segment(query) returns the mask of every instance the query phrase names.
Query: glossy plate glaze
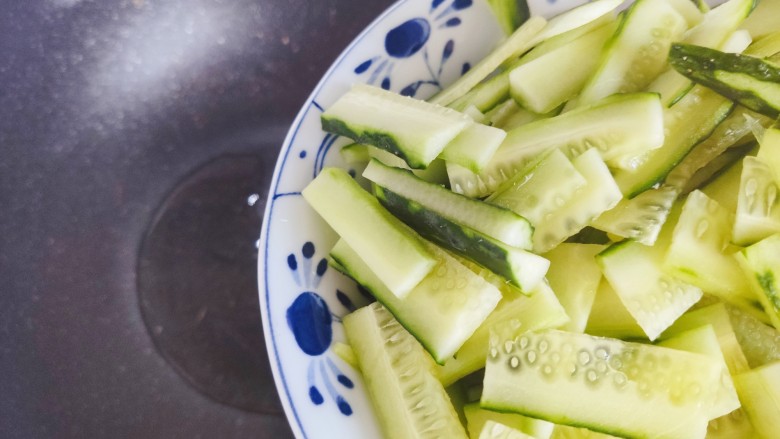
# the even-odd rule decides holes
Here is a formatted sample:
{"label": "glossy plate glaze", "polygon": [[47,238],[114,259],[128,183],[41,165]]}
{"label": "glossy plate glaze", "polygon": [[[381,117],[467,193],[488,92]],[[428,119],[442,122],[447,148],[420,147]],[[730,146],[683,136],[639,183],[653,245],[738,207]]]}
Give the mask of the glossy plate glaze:
{"label": "glossy plate glaze", "polygon": [[[266,340],[277,387],[293,430],[298,438],[381,438],[358,372],[333,353],[333,344],[344,339],[340,318],[367,301],[353,282],[328,267],[326,256],[337,238],[301,197],[300,192],[325,165],[349,168],[341,159],[337,150],[349,141],[323,132],[320,126],[320,114],[354,83],[367,83],[419,98],[429,97],[464,73],[504,37],[485,0],[403,0],[393,5],[370,25],[348,46],[324,76],[297,116],[282,148],[270,188],[259,249],[258,275],[261,307]],[[530,13],[549,17],[584,2],[580,0],[543,0],[529,2]],[[350,169],[353,175],[360,170]]]}

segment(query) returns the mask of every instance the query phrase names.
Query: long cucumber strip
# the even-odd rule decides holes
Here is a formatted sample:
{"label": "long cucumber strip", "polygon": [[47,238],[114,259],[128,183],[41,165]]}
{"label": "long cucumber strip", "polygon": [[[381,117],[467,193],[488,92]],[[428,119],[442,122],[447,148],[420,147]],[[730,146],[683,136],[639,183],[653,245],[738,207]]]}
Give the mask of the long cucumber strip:
{"label": "long cucumber strip", "polygon": [[[598,59],[592,55],[599,50],[614,31],[613,23],[609,23],[572,42],[542,56],[517,67],[510,72],[509,77],[511,96],[522,106],[537,113],[548,113],[576,95],[598,65]],[[566,69],[572,65],[576,65],[577,69]]]}
{"label": "long cucumber strip", "polygon": [[352,278],[374,295],[395,317],[426,349],[437,362],[442,363],[452,356],[474,332],[494,309],[501,298],[501,293],[493,286],[464,266],[445,252],[430,244],[428,248],[437,254],[438,262],[432,273],[424,279],[402,300],[390,294],[363,259],[342,239],[337,242],[330,254],[348,276]]}
{"label": "long cucumber strip", "polygon": [[620,436],[666,438],[704,438],[708,420],[702,406],[712,399],[720,377],[721,364],[705,356],[654,346],[552,330],[547,332],[526,334],[516,339],[496,337],[491,343],[481,403],[483,407],[504,411],[511,411],[567,425],[579,426]]}
{"label": "long cucumber strip", "polygon": [[536,224],[533,239],[533,247],[536,252],[543,253],[549,251],[566,239],[576,234],[604,212],[614,207],[622,197],[620,190],[596,149],[591,149],[571,161],[575,168],[586,180],[586,185],[576,193],[574,197],[558,209],[552,212],[541,222]]}
{"label": "long cucumber strip", "polygon": [[452,221],[471,228],[508,245],[527,249],[531,249],[531,240],[532,228],[526,219],[506,209],[454,193],[441,186],[425,182],[415,177],[407,171],[386,165],[379,161],[373,159],[364,171],[363,176],[378,185],[412,201],[418,202],[426,208]]}
{"label": "long cucumber strip", "polygon": [[375,270],[377,278],[397,297],[403,297],[434,269],[437,262],[436,258],[426,247],[424,243],[410,231],[408,227],[382,207],[376,199],[363,189],[343,170],[335,168],[324,168],[320,173],[302,192],[303,197],[316,212]]}
{"label": "long cucumber strip", "polygon": [[745,438],[753,438],[758,435],[748,418],[746,413],[743,408],[739,408],[728,415],[709,421],[706,439],[722,439]]}
{"label": "long cucumber strip", "polygon": [[562,425],[556,425],[551,439],[620,439],[618,437],[603,433],[593,431],[583,428],[573,427]]}
{"label": "long cucumber strip", "polygon": [[525,21],[527,20],[530,15],[526,2],[518,2],[515,0],[487,0],[500,26],[506,35],[510,35],[514,31]]}
{"label": "long cucumber strip", "polygon": [[[572,157],[592,148],[597,150],[605,161],[610,162],[617,157],[640,156],[664,143],[663,122],[663,111],[657,95],[644,93],[610,96],[591,106],[564,113],[558,116],[533,122],[510,131],[491,161],[479,174],[470,174],[449,175],[453,190],[473,196],[485,196],[496,190],[498,186],[519,172],[539,154],[557,148]],[[614,165],[632,167],[629,159],[626,163],[610,163]]]}
{"label": "long cucumber strip", "polygon": [[751,35],[755,38],[763,37],[772,33],[777,32],[777,17],[780,16],[780,1],[774,0],[763,0],[758,2],[752,14],[744,21],[743,28],[749,31]]}
{"label": "long cucumber strip", "polygon": [[600,66],[585,86],[578,99],[578,105],[588,105],[614,93],[629,93],[642,90],[659,74],[665,69],[666,57],[671,43],[679,39],[687,28],[687,22],[670,4],[662,0],[637,0],[626,14],[617,33],[605,48]]}
{"label": "long cucumber strip", "polygon": [[[728,41],[737,28],[749,14],[753,6],[753,0],[729,0],[706,13],[701,22],[686,33],[683,39],[684,43],[735,52],[742,52],[750,42],[748,34],[748,40],[744,47],[733,47],[737,42]],[[648,86],[648,90],[660,93],[664,104],[668,106],[673,105],[692,85],[690,80],[673,69],[669,69]]]}
{"label": "long cucumber strip", "polygon": [[699,191],[693,191],[688,197],[683,207],[664,260],[664,269],[681,279],[729,302],[739,306],[754,307],[759,304],[750,289],[747,279],[733,256],[724,252],[727,247],[733,222],[731,215],[722,207]]}
{"label": "long cucumber strip", "polygon": [[550,285],[570,318],[569,322],[559,328],[566,331],[577,332],[584,332],[602,277],[601,271],[595,260],[595,255],[603,249],[602,245],[589,244],[563,243],[543,256],[551,262],[547,277]]}
{"label": "long cucumber strip", "polygon": [[677,334],[658,343],[659,346],[667,347],[684,351],[706,355],[721,363],[721,375],[714,400],[708,403],[706,407],[708,417],[712,420],[728,414],[740,407],[740,402],[723,353],[718,342],[718,338],[712,325],[706,325]]}
{"label": "long cucumber strip", "polygon": [[537,161],[501,185],[486,201],[490,203],[510,210],[527,219],[533,224],[540,224],[553,212],[560,208],[577,194],[577,190],[585,186],[588,182],[577,170],[569,159],[560,150],[555,149],[542,157]]}
{"label": "long cucumber strip", "polygon": [[430,358],[417,342],[393,317],[385,308],[375,303],[346,316],[343,321],[346,335],[354,349],[362,374],[363,379],[376,412],[379,423],[386,437],[394,439],[423,438],[468,438],[443,387],[430,372]]}
{"label": "long cucumber strip", "polygon": [[695,146],[690,152],[666,177],[665,183],[681,191],[687,186],[694,174],[723,153],[731,147],[745,142],[745,139],[750,137],[753,124],[766,118],[738,105],[733,112],[722,122],[715,129],[709,137]]}
{"label": "long cucumber strip", "polygon": [[470,437],[478,437],[484,426],[489,422],[498,422],[507,426],[525,433],[536,439],[549,439],[553,431],[554,424],[544,421],[528,417],[513,413],[503,413],[487,410],[480,407],[479,403],[475,403],[464,406],[464,412],[467,422],[467,429]]}
{"label": "long cucumber strip", "polygon": [[622,4],[625,0],[596,0],[571,9],[558,15],[550,20],[546,27],[535,37],[535,44],[541,42],[587,25],[611,13]]}
{"label": "long cucumber strip", "polygon": [[662,186],[658,188],[648,190],[631,199],[623,199],[613,208],[605,212],[591,222],[591,226],[614,235],[634,240],[645,245],[653,245],[671,210],[673,204],[679,194],[678,190],[669,186]]}
{"label": "long cucumber strip", "polygon": [[704,47],[684,44],[673,44],[669,53],[669,62],[678,72],[695,81],[750,109],[773,118],[780,116],[780,66],[751,56],[725,53]]}
{"label": "long cucumber strip", "polygon": [[690,151],[693,147],[711,134],[715,129],[730,113],[734,107],[734,103],[714,92],[700,86],[694,88],[672,107],[664,110],[664,130],[666,134],[663,146],[648,152],[641,164],[631,171],[619,170],[615,172],[615,178],[625,196],[632,198],[662,181],[671,171]]}
{"label": "long cucumber strip", "polygon": [[469,117],[453,110],[363,84],[356,84],[350,91],[343,95],[321,115],[321,119],[323,130],[350,138],[358,143],[370,144],[386,150],[402,158],[413,168],[426,168],[456,136],[473,122]]}
{"label": "long cucumber strip", "polygon": [[751,280],[752,290],[760,300],[773,325],[780,331],[780,234],[775,234],[741,250],[744,257],[743,267]]}
{"label": "long cucumber strip", "polygon": [[520,294],[509,285],[501,286],[499,280],[490,282],[500,287],[504,297],[483,323],[463,345],[452,359],[447,360],[437,373],[442,382],[446,386],[484,367],[487,356],[487,347],[491,331],[499,330],[503,333],[510,334],[517,336],[527,332],[560,327],[568,322],[569,318],[554,292],[546,283],[542,283],[528,296]]}
{"label": "long cucumber strip", "polygon": [[734,380],[740,397],[744,402],[743,407],[753,426],[761,438],[773,438],[780,437],[780,424],[776,423],[780,415],[780,362],[776,362],[736,376]]}
{"label": "long cucumber strip", "polygon": [[440,105],[448,105],[466,93],[488,76],[498,67],[506,61],[517,57],[526,51],[534,45],[534,37],[545,28],[547,21],[540,17],[532,17],[522,25],[503,43],[452,84],[431,98],[429,102]]}
{"label": "long cucumber strip", "polygon": [[374,185],[374,192],[380,202],[405,222],[424,236],[447,249],[482,265],[500,275],[524,291],[530,291],[541,282],[549,266],[549,261],[531,252],[504,244],[468,227],[457,224],[427,209],[421,204],[401,196],[378,185]]}

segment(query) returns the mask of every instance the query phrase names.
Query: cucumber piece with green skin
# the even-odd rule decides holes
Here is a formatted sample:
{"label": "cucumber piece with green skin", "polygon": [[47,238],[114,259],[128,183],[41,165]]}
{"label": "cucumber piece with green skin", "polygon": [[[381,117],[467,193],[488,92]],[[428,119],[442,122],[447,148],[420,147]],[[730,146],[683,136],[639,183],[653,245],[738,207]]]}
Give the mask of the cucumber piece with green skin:
{"label": "cucumber piece with green skin", "polygon": [[531,237],[533,229],[527,220],[509,210],[487,203],[456,194],[439,185],[428,183],[414,177],[409,171],[386,165],[376,160],[372,160],[364,171],[363,176],[380,186],[391,191],[400,196],[419,203],[428,209],[456,223],[464,225],[511,246],[527,249],[531,249]]}
{"label": "cucumber piece with green skin", "polygon": [[504,130],[474,122],[468,126],[444,148],[439,157],[446,161],[456,163],[469,169],[474,172],[479,172],[490,160],[507,135]]}
{"label": "cucumber piece with green skin", "polygon": [[428,209],[423,205],[393,192],[378,185],[374,185],[374,193],[381,203],[395,215],[422,235],[445,248],[482,265],[503,277],[524,291],[530,291],[541,282],[549,266],[549,261],[529,251],[507,245],[469,227],[458,224]]}
{"label": "cucumber piece with green skin", "polygon": [[316,212],[327,222],[329,226],[357,251],[376,272],[376,276],[391,293],[399,298],[405,296],[424,278],[433,270],[437,263],[436,257],[426,247],[425,243],[409,230],[407,226],[391,214],[372,196],[358,185],[346,171],[336,168],[324,168],[320,173],[302,192],[303,197]]}
{"label": "cucumber piece with green skin", "polygon": [[577,106],[590,104],[615,93],[630,93],[642,90],[664,70],[668,51],[671,43],[679,39],[687,28],[686,20],[668,3],[662,0],[637,0],[624,16],[617,33],[607,44],[602,55],[599,67],[584,87],[578,98]]}
{"label": "cucumber piece with green skin", "polygon": [[477,439],[536,439],[533,437],[523,432],[500,423],[490,420],[484,425]]}
{"label": "cucumber piece with green skin", "polygon": [[535,45],[535,37],[547,26],[547,21],[540,17],[531,17],[510,35],[508,39],[479,62],[452,84],[431,98],[430,103],[447,106],[465,94],[487,77],[502,64],[508,60],[514,59]]}
{"label": "cucumber piece with green skin", "polygon": [[448,178],[446,168],[446,164],[442,159],[437,159],[430,163],[426,169],[411,169],[404,160],[385,150],[369,145],[354,143],[345,146],[340,149],[341,157],[349,164],[357,167],[360,163],[365,167],[371,159],[375,159],[390,166],[405,169],[410,169],[413,174],[425,181],[441,185],[448,184]]}
{"label": "cucumber piece with green skin", "polygon": [[745,139],[751,137],[752,125],[757,122],[754,116],[758,116],[761,121],[764,117],[738,105],[731,114],[717,126],[710,136],[695,146],[671,172],[665,177],[665,183],[682,191],[688,184],[694,174],[733,146],[746,143]]}
{"label": "cucumber piece with green skin", "polygon": [[700,142],[710,136],[717,126],[730,114],[734,107],[734,103],[703,87],[699,86],[694,88],[672,107],[664,110],[663,120],[665,139],[661,147],[648,152],[633,170],[615,170],[615,178],[625,197],[632,198],[662,182],[677,164]]}
{"label": "cucumber piece with green skin", "polygon": [[745,270],[751,281],[752,290],[760,300],[774,327],[780,330],[780,233],[764,239],[742,250],[740,259]]}
{"label": "cucumber piece with green skin", "polygon": [[756,157],[745,157],[742,163],[742,168],[736,208],[736,216],[733,226],[733,241],[739,245],[749,245],[780,231],[780,181],[777,177],[778,173],[763,160]]}
{"label": "cucumber piece with green skin", "polygon": [[[730,0],[707,12],[700,23],[687,32],[681,42],[718,49],[731,52],[742,52],[750,41],[743,47],[739,46],[735,47],[736,41],[729,41],[734,35],[737,28],[752,10],[753,0]],[[677,102],[693,85],[689,79],[670,68],[653,81],[648,87],[648,91],[661,93],[663,104],[670,106]]]}
{"label": "cucumber piece with green skin", "polygon": [[780,331],[773,327],[764,323],[755,317],[739,308],[727,305],[726,309],[735,334],[738,342],[741,347],[747,362],[751,368],[756,368],[763,365],[780,360]]}
{"label": "cucumber piece with green skin", "polygon": [[542,221],[535,225],[535,229],[533,237],[533,249],[541,254],[549,251],[584,228],[594,219],[617,204],[622,197],[621,192],[596,148],[586,151],[571,162],[575,168],[586,180],[586,185],[576,192],[573,198],[557,209],[549,213]]}
{"label": "cucumber piece with green skin", "polygon": [[726,305],[721,302],[691,311],[683,315],[663,333],[662,338],[667,339],[691,330],[707,325],[711,326],[715,332],[720,349],[730,373],[734,374],[741,373],[749,369],[748,361],[737,338],[736,333],[731,323],[731,318]]}
{"label": "cucumber piece with green skin", "polygon": [[429,371],[430,358],[417,342],[393,317],[385,308],[375,303],[347,315],[343,320],[346,335],[352,345],[362,372],[362,376],[377,415],[377,419],[386,438],[406,439],[411,438],[468,438],[443,387]]}
{"label": "cucumber piece with green skin", "polygon": [[492,285],[482,279],[445,252],[428,243],[429,249],[437,254],[438,262],[432,273],[421,281],[404,299],[400,299],[388,291],[364,260],[343,239],[338,241],[329,254],[338,263],[342,272],[352,278],[370,292],[425,348],[437,362],[442,363],[452,356],[474,332],[494,309],[501,298],[501,293]]}
{"label": "cucumber piece with green skin", "polygon": [[[570,43],[515,68],[509,73],[510,91],[512,98],[525,108],[537,113],[549,113],[576,95],[598,65],[598,58],[592,55],[599,50],[614,31],[613,23],[608,23]],[[572,65],[576,65],[577,69],[566,69]]]}
{"label": "cucumber piece with green skin", "polygon": [[705,325],[682,332],[658,342],[656,345],[679,350],[706,355],[722,364],[721,378],[718,384],[715,399],[707,404],[706,408],[710,421],[726,415],[739,408],[741,405],[724,356],[719,344],[718,338],[712,325]]}
{"label": "cucumber piece with green skin", "polygon": [[584,332],[588,320],[602,276],[600,268],[595,260],[595,255],[605,248],[601,245],[587,244],[563,243],[544,255],[551,263],[547,275],[550,285],[570,319],[568,323],[562,325],[559,329],[572,332]]}
{"label": "cucumber piece with green skin", "polygon": [[777,421],[780,417],[780,362],[775,362],[733,377],[743,404],[743,408],[760,438],[768,439],[780,437],[780,425]]}
{"label": "cucumber piece with green skin", "polygon": [[684,204],[663,263],[664,270],[678,278],[726,301],[742,307],[759,307],[758,301],[751,290],[747,278],[732,255],[724,252],[728,245],[734,219],[724,208],[699,191],[693,191],[688,197]]}
{"label": "cucumber piece with green skin", "polygon": [[624,198],[613,208],[605,212],[591,222],[591,226],[620,237],[634,240],[645,245],[654,245],[658,235],[670,212],[671,208],[679,193],[678,189],[668,186],[661,187],[648,190],[631,199]]}
{"label": "cucumber piece with green skin", "polygon": [[529,435],[536,439],[549,439],[553,431],[554,424],[542,420],[536,419],[513,413],[502,413],[484,409],[477,403],[465,405],[464,411],[467,421],[467,429],[470,437],[474,438],[479,437],[480,433],[488,422],[497,422]]}
{"label": "cucumber piece with green skin", "polygon": [[685,76],[752,110],[773,118],[780,116],[780,69],[777,65],[755,57],[739,54],[730,54],[704,47],[684,44],[673,44],[669,53],[669,62],[672,67]]}
{"label": "cucumber piece with green skin", "polygon": [[491,196],[485,200],[489,203],[506,208],[527,219],[534,225],[542,222],[550,214],[560,208],[574,196],[578,190],[586,185],[587,181],[574,166],[570,160],[560,150],[556,149],[545,154],[538,160],[501,185]]}
{"label": "cucumber piece with green skin", "polygon": [[702,408],[713,396],[721,375],[721,364],[706,356],[643,344],[552,330],[547,332],[526,334],[516,338],[496,338],[491,341],[481,406],[495,410],[515,412],[562,424],[581,427],[625,437],[680,438],[704,438],[708,420]]}
{"label": "cucumber piece with green skin", "polygon": [[[453,358],[448,359],[439,369],[437,374],[444,385],[448,385],[484,367],[487,356],[486,346],[488,345],[491,330],[499,330],[503,333],[518,336],[527,332],[559,327],[568,322],[569,318],[552,289],[546,283],[542,283],[539,287],[528,296],[521,294],[509,284],[500,285],[501,279],[492,279],[491,283],[499,288],[503,292],[503,297],[494,310],[458,351]],[[487,279],[492,278],[488,274]]]}
{"label": "cucumber piece with green skin", "polygon": [[571,31],[588,25],[611,13],[622,4],[624,0],[597,0],[576,7],[562,13],[550,19],[547,25],[534,39],[536,44]]}
{"label": "cucumber piece with green skin", "polygon": [[596,149],[605,161],[613,165],[633,166],[630,159],[625,163],[610,163],[613,158],[631,156],[638,157],[653,149],[661,146],[664,142],[663,111],[657,95],[645,93],[612,96],[590,106],[581,108],[553,117],[533,122],[510,131],[491,161],[479,174],[467,174],[449,175],[453,190],[473,196],[485,196],[493,192],[504,182],[519,172],[538,155],[550,150],[559,148],[571,158],[589,149]]}
{"label": "cucumber piece with green skin", "polygon": [[592,335],[605,337],[625,339],[647,339],[646,335],[634,318],[628,311],[618,295],[605,279],[602,277],[594,302],[589,315],[585,332]]}
{"label": "cucumber piece with green skin", "polygon": [[510,0],[487,0],[500,26],[506,35],[510,35],[524,22],[531,16],[526,1]]}
{"label": "cucumber piece with green skin", "polygon": [[388,151],[405,160],[411,168],[422,169],[428,166],[457,135],[473,122],[469,117],[453,110],[404,96],[375,87],[357,84],[350,91],[343,95],[320,116],[323,130],[347,137],[358,143],[370,144]]}

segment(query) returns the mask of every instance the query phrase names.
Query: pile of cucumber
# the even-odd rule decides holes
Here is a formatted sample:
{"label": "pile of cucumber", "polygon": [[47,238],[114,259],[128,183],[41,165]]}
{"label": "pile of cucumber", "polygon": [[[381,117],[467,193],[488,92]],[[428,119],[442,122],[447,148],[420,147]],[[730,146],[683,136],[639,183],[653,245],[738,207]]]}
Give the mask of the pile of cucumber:
{"label": "pile of cucumber", "polygon": [[359,368],[386,438],[780,438],[780,119],[780,0],[729,0],[713,9],[687,0],[638,0],[620,13],[621,0],[597,0],[546,21],[535,16],[524,21],[515,1],[492,0],[505,28],[518,27],[502,44],[456,82],[426,102],[365,85],[356,85],[322,114],[322,128],[355,141],[341,150],[344,158],[363,173],[354,177],[339,168],[326,168],[302,191],[306,201],[341,237],[329,255],[330,264],[370,292],[377,301],[343,318],[349,346],[339,346],[341,356]]}

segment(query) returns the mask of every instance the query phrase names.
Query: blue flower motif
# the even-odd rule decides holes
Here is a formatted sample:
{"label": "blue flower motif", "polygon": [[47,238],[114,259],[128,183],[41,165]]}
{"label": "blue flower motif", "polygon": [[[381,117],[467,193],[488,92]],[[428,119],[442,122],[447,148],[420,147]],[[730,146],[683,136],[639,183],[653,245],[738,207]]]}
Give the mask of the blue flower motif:
{"label": "blue flower motif", "polygon": [[[300,349],[310,357],[307,374],[309,399],[316,405],[324,404],[323,388],[342,414],[348,416],[354,413],[350,405],[334,384],[334,380],[344,388],[353,389],[354,382],[339,368],[328,354],[328,350],[333,340],[333,321],[340,322],[341,318],[331,312],[327,303],[319,294],[313,291],[317,288],[328,269],[328,263],[324,257],[315,262],[315,245],[307,241],[301,248],[300,256],[292,253],[287,256],[287,265],[297,285],[303,290],[286,310],[287,323]],[[340,290],[336,290],[336,299],[350,312],[356,307],[350,298]],[[323,386],[318,386],[318,380]]]}
{"label": "blue flower motif", "polygon": [[[448,6],[444,7],[445,0],[433,0],[427,17],[416,17],[407,20],[392,29],[386,34],[384,43],[385,55],[376,56],[362,62],[354,68],[355,74],[361,75],[371,70],[367,83],[372,84],[378,83],[384,89],[390,90],[392,83],[392,72],[396,62],[411,58],[421,52],[426,64],[430,77],[418,80],[401,88],[400,94],[410,96],[415,96],[421,87],[427,85],[441,89],[441,76],[445,65],[452,55],[454,48],[454,40],[448,40],[443,49],[441,57],[438,62],[438,68],[433,68],[427,47],[432,31],[432,23],[438,23],[438,29],[458,27],[462,22],[460,17],[451,15],[473,6],[472,0],[452,0]],[[463,72],[468,69],[464,65]]]}

